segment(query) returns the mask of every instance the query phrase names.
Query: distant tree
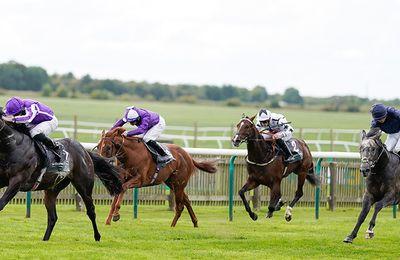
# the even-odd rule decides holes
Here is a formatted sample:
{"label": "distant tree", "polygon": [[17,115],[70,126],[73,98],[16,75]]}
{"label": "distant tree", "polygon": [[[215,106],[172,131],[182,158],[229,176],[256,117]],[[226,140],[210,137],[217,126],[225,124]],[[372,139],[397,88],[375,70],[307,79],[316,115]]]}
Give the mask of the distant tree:
{"label": "distant tree", "polygon": [[44,85],[44,86],[42,90],[42,96],[47,97],[51,96],[53,91],[52,87],[48,84]]}
{"label": "distant tree", "polygon": [[222,99],[226,100],[234,97],[238,97],[238,88],[231,85],[224,85],[223,87],[222,85],[221,91]]}
{"label": "distant tree", "polygon": [[109,99],[113,97],[113,95],[110,91],[104,90],[95,89],[97,90],[93,90],[90,95],[92,97],[90,98],[96,99],[105,100]]}
{"label": "distant tree", "polygon": [[203,85],[204,93],[204,99],[213,100],[217,101],[222,99],[223,96],[221,92],[221,88],[220,88],[216,86],[205,85],[204,87]]}
{"label": "distant tree", "polygon": [[0,86],[6,89],[21,90],[29,90],[38,91],[42,89],[43,85],[48,82],[48,77],[47,72],[43,69],[39,67],[28,67],[13,61],[7,62],[9,63],[0,64]]}
{"label": "distant tree", "polygon": [[261,86],[257,86],[253,88],[251,92],[251,101],[256,102],[263,102],[267,100],[268,96],[268,94],[265,87]]}
{"label": "distant tree", "polygon": [[301,105],[304,103],[303,99],[300,95],[298,90],[295,88],[291,87],[286,89],[283,95],[282,100],[289,104],[297,104]]}
{"label": "distant tree", "polygon": [[231,98],[226,101],[226,105],[232,107],[236,107],[241,106],[241,104],[240,99],[236,98]]}
{"label": "distant tree", "polygon": [[59,97],[68,97],[69,94],[67,88],[66,90],[65,86],[61,85],[57,88],[56,92],[56,96]]}

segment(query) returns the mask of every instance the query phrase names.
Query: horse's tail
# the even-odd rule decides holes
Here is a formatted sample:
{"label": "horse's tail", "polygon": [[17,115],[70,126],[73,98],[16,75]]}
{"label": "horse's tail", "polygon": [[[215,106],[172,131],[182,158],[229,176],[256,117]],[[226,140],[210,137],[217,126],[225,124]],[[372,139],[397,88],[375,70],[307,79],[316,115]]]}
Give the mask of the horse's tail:
{"label": "horse's tail", "polygon": [[307,173],[306,178],[313,186],[318,186],[320,185],[320,181],[319,177],[315,174],[314,169],[314,165],[312,164]]}
{"label": "horse's tail", "polygon": [[119,175],[118,169],[114,166],[109,163],[103,158],[97,154],[92,152],[88,152],[93,162],[95,174],[97,175],[110,194],[112,196],[119,195],[122,191],[122,183],[120,178]]}
{"label": "horse's tail", "polygon": [[200,161],[200,162],[193,159],[192,160],[193,164],[199,169],[206,172],[211,173],[216,173],[217,171],[217,169],[216,164],[217,160],[211,161]]}

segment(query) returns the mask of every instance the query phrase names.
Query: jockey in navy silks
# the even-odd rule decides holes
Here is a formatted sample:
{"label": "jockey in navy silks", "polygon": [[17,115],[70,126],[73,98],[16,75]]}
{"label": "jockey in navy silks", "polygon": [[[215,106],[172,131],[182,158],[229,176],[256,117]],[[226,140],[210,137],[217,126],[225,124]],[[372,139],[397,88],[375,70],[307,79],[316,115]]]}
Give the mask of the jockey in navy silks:
{"label": "jockey in navy silks", "polygon": [[286,119],[284,115],[273,113],[266,109],[261,109],[258,114],[256,126],[257,128],[264,138],[273,138],[284,153],[285,161],[287,163],[292,163],[301,160],[301,156],[297,153],[293,153],[290,149],[287,143],[293,136],[293,129]]}
{"label": "jockey in navy silks", "polygon": [[5,121],[26,125],[32,138],[36,141],[41,142],[55,154],[58,160],[61,160],[62,148],[58,144],[47,136],[54,131],[55,131],[58,126],[58,121],[51,108],[37,101],[28,99],[22,99],[18,97],[11,97],[6,104],[4,114],[2,117]]}
{"label": "jockey in navy silks", "polygon": [[400,149],[400,110],[394,109],[396,108],[386,106],[380,103],[372,105],[370,112],[371,112],[373,118],[371,122],[371,130],[367,133],[367,137],[375,135],[377,130],[380,130],[387,133],[387,138],[385,143],[387,150],[391,151],[395,153],[399,153]]}
{"label": "jockey in navy silks", "polygon": [[139,108],[132,106],[126,108],[125,112],[123,117],[117,121],[111,129],[118,127],[122,127],[125,123],[129,123],[134,126],[137,126],[137,128],[130,131],[126,131],[123,135],[130,137],[131,136],[137,136],[142,138],[147,145],[154,149],[158,153],[162,156],[169,156],[168,162],[173,159],[171,155],[167,154],[165,150],[156,141],[164,130],[166,126],[164,118],[158,114],[149,110]]}

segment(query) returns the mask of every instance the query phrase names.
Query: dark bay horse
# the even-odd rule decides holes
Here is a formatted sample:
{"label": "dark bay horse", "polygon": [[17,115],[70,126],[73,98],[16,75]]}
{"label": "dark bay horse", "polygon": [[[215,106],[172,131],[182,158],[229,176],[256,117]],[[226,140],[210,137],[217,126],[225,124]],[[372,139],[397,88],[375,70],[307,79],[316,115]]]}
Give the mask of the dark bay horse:
{"label": "dark bay horse", "polygon": [[360,146],[361,163],[360,170],[366,178],[366,189],[363,197],[362,208],[355,226],[351,234],[346,237],[343,242],[350,243],[355,239],[361,225],[367,216],[373,204],[375,204],[375,209],[368,228],[366,232],[366,238],[372,238],[374,235],[373,227],[374,228],[377,215],[382,208],[391,205],[399,203],[400,197],[400,159],[398,155],[388,151],[380,139],[381,131],[370,137],[367,137],[364,129],[362,132],[362,140]]}
{"label": "dark bay horse", "polygon": [[60,140],[69,155],[70,170],[64,179],[59,179],[60,175],[53,173],[45,173],[40,183],[36,183],[41,173],[43,161],[36,150],[32,138],[16,130],[7,124],[0,117],[0,188],[7,186],[7,188],[0,200],[0,210],[2,210],[11,199],[20,191],[40,190],[44,190],[44,203],[46,207],[48,216],[47,228],[43,240],[49,240],[53,229],[57,220],[56,205],[56,199],[60,191],[72,183],[84,201],[87,210],[87,214],[92,223],[95,241],[99,241],[101,237],[97,227],[96,220],[95,207],[92,200],[92,191],[94,183],[94,174],[98,176],[106,187],[111,195],[119,194],[122,190],[122,186],[117,169],[109,164],[97,154],[89,153],[77,142],[67,139]]}
{"label": "dark bay horse", "polygon": [[170,226],[174,227],[180,217],[184,207],[186,207],[193,223],[194,227],[198,226],[196,217],[188,197],[184,190],[188,183],[191,176],[196,168],[209,173],[215,173],[217,169],[214,162],[208,161],[199,162],[195,160],[183,149],[177,145],[171,144],[167,145],[175,160],[168,164],[156,174],[156,165],[153,160],[142,139],[135,137],[126,137],[121,134],[126,130],[122,127],[114,129],[103,135],[97,147],[101,155],[109,158],[115,156],[125,171],[123,178],[125,181],[122,186],[123,192],[114,198],[106,224],[110,224],[112,219],[117,222],[120,217],[119,211],[122,201],[124,192],[130,188],[152,186],[164,183],[171,189],[175,195],[175,200],[176,204],[175,211],[175,216]]}
{"label": "dark bay horse", "polygon": [[319,179],[314,173],[312,157],[308,147],[304,141],[300,140],[296,140],[297,146],[303,153],[303,160],[287,165],[284,162],[283,154],[277,152],[277,147],[273,139],[264,139],[257,129],[253,121],[255,117],[243,117],[237,125],[237,131],[232,140],[233,145],[237,147],[243,142],[247,142],[247,147],[248,155],[246,159],[247,163],[248,179],[244,186],[240,189],[239,194],[245,206],[246,210],[254,221],[259,217],[251,209],[244,193],[257,187],[261,184],[265,185],[271,189],[270,198],[268,209],[267,218],[273,217],[273,211],[278,211],[284,204],[281,200],[281,190],[280,186],[282,179],[286,177],[293,172],[298,175],[298,186],[294,198],[290,203],[285,212],[285,219],[289,222],[292,218],[292,209],[297,202],[303,195],[303,186],[306,179],[313,185],[319,185]]}

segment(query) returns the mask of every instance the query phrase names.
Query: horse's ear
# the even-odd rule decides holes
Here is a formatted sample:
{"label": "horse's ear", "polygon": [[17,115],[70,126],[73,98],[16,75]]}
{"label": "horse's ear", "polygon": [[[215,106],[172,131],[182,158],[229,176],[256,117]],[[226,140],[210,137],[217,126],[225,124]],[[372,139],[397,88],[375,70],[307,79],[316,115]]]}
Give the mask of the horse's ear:
{"label": "horse's ear", "polygon": [[105,130],[103,129],[101,133],[101,137],[103,138],[105,134]]}
{"label": "horse's ear", "polygon": [[361,140],[364,140],[366,137],[366,131],[364,130],[362,130],[360,134]]}
{"label": "horse's ear", "polygon": [[242,113],[242,119],[245,118],[246,118],[246,117],[245,113]]}
{"label": "horse's ear", "polygon": [[252,122],[253,122],[256,116],[256,115],[253,116],[249,118]]}

